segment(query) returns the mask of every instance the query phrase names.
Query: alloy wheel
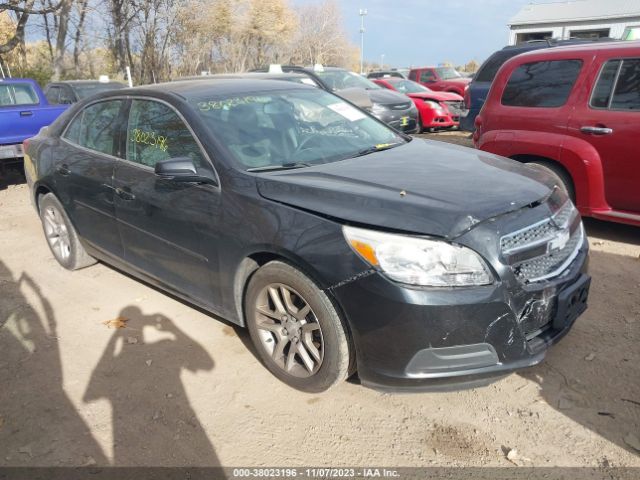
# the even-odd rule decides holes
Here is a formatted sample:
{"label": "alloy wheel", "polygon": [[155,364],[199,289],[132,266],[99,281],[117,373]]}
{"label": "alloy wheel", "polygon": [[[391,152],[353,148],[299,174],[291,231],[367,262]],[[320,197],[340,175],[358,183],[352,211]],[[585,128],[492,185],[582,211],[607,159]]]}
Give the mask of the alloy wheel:
{"label": "alloy wheel", "polygon": [[60,211],[53,206],[48,206],[45,210],[43,218],[44,229],[46,237],[51,249],[58,259],[65,261],[71,256],[71,243],[68,229]]}
{"label": "alloy wheel", "polygon": [[324,353],[324,342],[320,325],[316,316],[308,302],[297,291],[286,285],[279,283],[272,283],[263,288],[257,298],[255,307],[256,313],[256,324],[261,345],[271,357],[280,369],[293,376],[304,378],[314,375],[319,369],[322,364]]}

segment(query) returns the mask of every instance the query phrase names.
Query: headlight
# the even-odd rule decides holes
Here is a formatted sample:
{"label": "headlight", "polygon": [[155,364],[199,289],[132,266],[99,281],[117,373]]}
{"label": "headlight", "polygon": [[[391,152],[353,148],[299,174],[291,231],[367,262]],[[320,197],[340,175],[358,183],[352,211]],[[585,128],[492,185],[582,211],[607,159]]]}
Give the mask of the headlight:
{"label": "headlight", "polygon": [[371,111],[374,115],[377,114],[381,114],[387,111],[388,110],[384,105],[376,103],[373,103],[372,106]]}
{"label": "headlight", "polygon": [[442,110],[442,107],[438,102],[430,100],[426,100],[424,101],[431,109],[438,110]]}
{"label": "headlight", "polygon": [[343,231],[345,238],[353,250],[369,264],[380,269],[388,277],[398,282],[412,285],[441,287],[486,285],[493,283],[493,278],[485,263],[478,254],[468,248],[447,243],[443,241],[386,233],[343,226]]}

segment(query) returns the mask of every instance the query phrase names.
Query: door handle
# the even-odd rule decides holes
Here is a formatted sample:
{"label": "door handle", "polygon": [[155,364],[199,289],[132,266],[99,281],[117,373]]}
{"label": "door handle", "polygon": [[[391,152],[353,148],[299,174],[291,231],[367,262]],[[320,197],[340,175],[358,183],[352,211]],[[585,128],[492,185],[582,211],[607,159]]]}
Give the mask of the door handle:
{"label": "door handle", "polygon": [[607,135],[613,133],[613,129],[605,127],[591,126],[582,126],[579,130],[583,133],[597,135]]}
{"label": "door handle", "polygon": [[32,116],[33,114],[33,112],[31,111],[21,111],[20,114],[20,116]]}
{"label": "door handle", "polygon": [[127,190],[120,188],[116,188],[115,191],[118,196],[122,199],[126,201],[131,201],[135,200],[135,195],[131,192]]}
{"label": "door handle", "polygon": [[63,176],[67,176],[70,175],[71,172],[67,164],[61,164],[56,167],[56,172],[61,175]]}

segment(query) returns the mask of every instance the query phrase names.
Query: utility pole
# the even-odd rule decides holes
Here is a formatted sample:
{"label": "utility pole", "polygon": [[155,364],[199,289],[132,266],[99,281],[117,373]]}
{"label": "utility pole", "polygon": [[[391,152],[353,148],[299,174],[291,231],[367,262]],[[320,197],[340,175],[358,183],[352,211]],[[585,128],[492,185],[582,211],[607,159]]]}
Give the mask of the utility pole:
{"label": "utility pole", "polygon": [[366,9],[360,9],[359,14],[361,18],[361,26],[360,30],[361,38],[361,52],[360,69],[360,73],[364,75],[364,34],[365,30],[364,25],[364,18],[367,14],[368,13]]}
{"label": "utility pole", "polygon": [[383,70],[384,69],[383,64],[384,66],[384,60],[385,54],[381,54],[380,66],[380,70]]}

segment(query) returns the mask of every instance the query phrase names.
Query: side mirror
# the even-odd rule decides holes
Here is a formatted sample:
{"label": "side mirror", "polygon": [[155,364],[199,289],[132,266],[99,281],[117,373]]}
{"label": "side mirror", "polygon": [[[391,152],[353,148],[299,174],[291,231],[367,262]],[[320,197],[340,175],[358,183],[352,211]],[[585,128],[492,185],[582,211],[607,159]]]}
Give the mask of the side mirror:
{"label": "side mirror", "polygon": [[176,157],[156,163],[154,171],[157,176],[161,178],[178,182],[191,182],[217,185],[217,182],[213,179],[199,174],[191,158],[187,157]]}

